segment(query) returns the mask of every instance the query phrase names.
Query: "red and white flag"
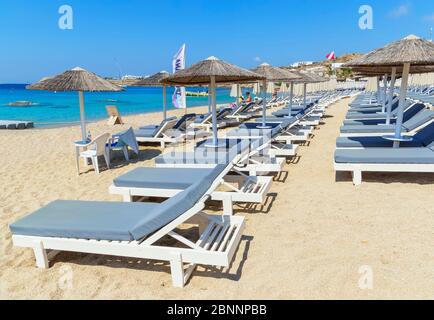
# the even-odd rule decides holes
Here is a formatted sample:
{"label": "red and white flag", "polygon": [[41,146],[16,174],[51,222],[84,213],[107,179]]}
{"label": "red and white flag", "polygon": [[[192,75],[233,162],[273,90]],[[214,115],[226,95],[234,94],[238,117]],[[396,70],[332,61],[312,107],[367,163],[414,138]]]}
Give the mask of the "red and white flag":
{"label": "red and white flag", "polygon": [[326,58],[329,60],[334,60],[335,58],[335,52],[333,51],[327,55]]}

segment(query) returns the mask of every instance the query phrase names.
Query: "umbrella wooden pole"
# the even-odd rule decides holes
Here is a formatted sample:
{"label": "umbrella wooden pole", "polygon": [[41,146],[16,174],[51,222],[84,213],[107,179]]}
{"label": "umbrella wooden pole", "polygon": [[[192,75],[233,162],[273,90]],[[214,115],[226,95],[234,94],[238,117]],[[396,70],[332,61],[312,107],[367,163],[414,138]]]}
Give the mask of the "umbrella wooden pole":
{"label": "umbrella wooden pole", "polygon": [[167,92],[166,85],[163,85],[163,117],[165,121],[167,118]]}
{"label": "umbrella wooden pole", "polygon": [[241,92],[241,88],[239,84],[237,84],[237,94],[236,101],[236,105],[239,105],[240,98]]}
{"label": "umbrella wooden pole", "polygon": [[380,103],[381,101],[381,91],[380,82],[380,78],[381,77],[377,76],[377,102]]}
{"label": "umbrella wooden pole", "polygon": [[80,117],[82,136],[82,141],[86,141],[86,126],[85,119],[84,100],[84,95],[83,91],[79,91],[78,93],[79,97],[80,113]]}
{"label": "umbrella wooden pole", "polygon": [[263,109],[262,120],[262,124],[259,126],[256,127],[259,129],[267,129],[271,128],[266,124],[266,120],[267,102],[267,80],[264,80],[263,83],[263,106],[262,111]]}
{"label": "umbrella wooden pole", "polygon": [[[408,83],[410,67],[410,63],[405,63],[403,69],[401,86],[398,110],[395,133],[395,138],[401,138],[403,119],[404,108],[406,97],[408,87]],[[399,142],[394,144],[395,147],[399,146]]]}
{"label": "umbrella wooden pole", "polygon": [[303,101],[304,109],[306,109],[307,105],[307,83],[304,83],[303,90]]}
{"label": "umbrella wooden pole", "polygon": [[396,78],[396,67],[393,67],[392,70],[391,77],[391,81],[389,89],[389,93],[387,110],[386,125],[389,125],[391,121],[392,103],[394,94],[394,90]]}
{"label": "umbrella wooden pole", "polygon": [[212,116],[213,139],[213,143],[216,148],[218,145],[218,138],[217,121],[216,102],[216,95],[215,97],[216,83],[215,76],[211,76],[211,82],[210,86],[211,94]]}
{"label": "umbrella wooden pole", "polygon": [[267,100],[267,82],[265,79],[263,82],[263,112],[262,123],[262,127],[265,127],[266,125],[266,118]]}
{"label": "umbrella wooden pole", "polygon": [[290,91],[289,104],[289,108],[288,117],[291,118],[292,114],[293,95],[294,87],[294,82],[291,82],[290,85]]}
{"label": "umbrella wooden pole", "polygon": [[386,73],[383,78],[383,87],[384,85],[383,91],[382,108],[382,112],[384,113],[386,112],[387,96],[387,90],[388,76]]}

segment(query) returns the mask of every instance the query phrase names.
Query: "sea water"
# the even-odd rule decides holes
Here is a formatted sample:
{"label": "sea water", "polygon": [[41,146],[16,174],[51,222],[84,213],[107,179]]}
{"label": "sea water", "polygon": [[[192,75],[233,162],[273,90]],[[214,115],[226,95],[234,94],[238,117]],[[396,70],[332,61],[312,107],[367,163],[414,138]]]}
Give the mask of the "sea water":
{"label": "sea water", "polygon": [[[44,91],[26,90],[24,84],[14,84],[12,85],[0,85],[0,120],[22,120],[34,122],[36,126],[61,126],[79,123],[80,118],[78,96],[77,92],[52,92]],[[108,118],[105,106],[110,105],[116,105],[122,115],[128,115],[162,111],[162,88],[126,87],[124,92],[85,92],[85,112],[87,121],[93,121]],[[217,91],[217,104],[224,104],[234,102],[235,98],[230,97],[230,89],[220,88]],[[187,107],[202,106],[208,105],[208,96],[201,97],[187,97]],[[171,100],[173,92],[173,88],[167,88],[167,104],[168,110],[174,109]],[[32,102],[32,106],[10,106],[9,104],[17,101],[27,101]],[[201,88],[188,88],[187,91],[204,91],[207,89]]]}

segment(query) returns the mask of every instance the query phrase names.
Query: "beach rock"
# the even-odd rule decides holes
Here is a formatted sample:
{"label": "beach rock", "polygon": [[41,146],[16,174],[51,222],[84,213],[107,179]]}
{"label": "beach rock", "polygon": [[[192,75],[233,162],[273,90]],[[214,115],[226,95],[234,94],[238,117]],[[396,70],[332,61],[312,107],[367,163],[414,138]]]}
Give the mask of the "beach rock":
{"label": "beach rock", "polygon": [[16,106],[21,107],[30,106],[34,105],[34,103],[30,101],[14,101],[16,102],[11,102],[7,105],[12,106]]}

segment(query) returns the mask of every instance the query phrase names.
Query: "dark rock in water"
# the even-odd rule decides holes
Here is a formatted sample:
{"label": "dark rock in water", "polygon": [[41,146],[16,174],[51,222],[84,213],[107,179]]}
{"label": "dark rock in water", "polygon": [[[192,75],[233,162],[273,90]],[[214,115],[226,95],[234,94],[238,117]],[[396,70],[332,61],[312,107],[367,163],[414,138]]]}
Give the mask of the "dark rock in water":
{"label": "dark rock in water", "polygon": [[23,107],[36,105],[33,102],[29,101],[14,101],[16,102],[11,102],[7,105],[12,106],[16,106]]}

